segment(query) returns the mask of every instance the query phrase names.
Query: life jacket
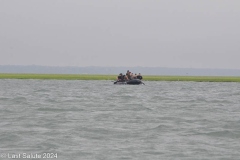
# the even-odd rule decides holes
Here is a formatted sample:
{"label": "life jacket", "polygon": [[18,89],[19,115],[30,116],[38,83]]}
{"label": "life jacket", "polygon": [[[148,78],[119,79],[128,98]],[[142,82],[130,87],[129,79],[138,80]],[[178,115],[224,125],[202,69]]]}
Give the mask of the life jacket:
{"label": "life jacket", "polygon": [[122,79],[124,82],[125,78],[125,75],[122,75]]}
{"label": "life jacket", "polygon": [[119,75],[118,78],[118,80],[123,81],[124,81],[125,75]]}
{"label": "life jacket", "polygon": [[137,78],[138,79],[140,79],[141,81],[142,77],[143,76],[138,75]]}

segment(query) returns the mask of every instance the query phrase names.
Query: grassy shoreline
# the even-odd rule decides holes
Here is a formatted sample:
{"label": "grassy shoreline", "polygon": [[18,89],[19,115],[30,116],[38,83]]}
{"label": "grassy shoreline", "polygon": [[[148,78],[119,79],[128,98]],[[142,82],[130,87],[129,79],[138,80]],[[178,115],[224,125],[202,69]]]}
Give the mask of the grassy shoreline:
{"label": "grassy shoreline", "polygon": [[[80,74],[32,74],[14,74],[0,73],[0,79],[34,79],[51,80],[49,79],[56,80],[116,80],[116,75],[108,75]],[[164,76],[144,75],[143,78],[144,81],[185,81],[204,82],[240,82],[240,77],[218,76]]]}

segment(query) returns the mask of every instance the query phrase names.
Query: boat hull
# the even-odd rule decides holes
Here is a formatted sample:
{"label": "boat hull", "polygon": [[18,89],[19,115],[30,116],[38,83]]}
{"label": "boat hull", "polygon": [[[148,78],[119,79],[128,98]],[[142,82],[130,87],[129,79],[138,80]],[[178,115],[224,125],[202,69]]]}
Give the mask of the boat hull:
{"label": "boat hull", "polygon": [[140,85],[144,83],[140,80],[138,79],[132,79],[134,80],[124,81],[118,81],[114,82],[114,84],[125,85]]}

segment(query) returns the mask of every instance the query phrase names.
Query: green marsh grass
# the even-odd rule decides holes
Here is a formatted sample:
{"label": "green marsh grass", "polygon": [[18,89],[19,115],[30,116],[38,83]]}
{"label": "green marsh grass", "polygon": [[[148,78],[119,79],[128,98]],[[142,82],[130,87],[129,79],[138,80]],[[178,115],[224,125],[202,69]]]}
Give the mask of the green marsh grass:
{"label": "green marsh grass", "polygon": [[80,74],[82,75],[74,74],[0,74],[0,79],[45,79],[64,80],[111,80],[115,79],[116,76],[110,75],[96,75]]}
{"label": "green marsh grass", "polygon": [[[104,75],[84,74],[36,74],[12,74],[0,73],[0,79],[42,79],[65,80],[116,80],[117,75]],[[204,82],[240,82],[240,77],[214,76],[161,76],[145,75],[147,76],[143,76],[143,81],[185,81]]]}

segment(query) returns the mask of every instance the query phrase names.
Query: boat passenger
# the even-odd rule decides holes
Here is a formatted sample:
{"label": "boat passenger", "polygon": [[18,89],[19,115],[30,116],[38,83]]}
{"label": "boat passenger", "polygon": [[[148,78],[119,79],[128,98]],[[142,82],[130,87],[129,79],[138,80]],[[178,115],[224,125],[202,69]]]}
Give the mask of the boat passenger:
{"label": "boat passenger", "polygon": [[129,80],[131,80],[131,72],[129,72],[126,74]]}
{"label": "boat passenger", "polygon": [[137,75],[137,79],[138,79],[142,80],[143,78],[140,73]]}
{"label": "boat passenger", "polygon": [[126,81],[128,81],[128,77],[125,75],[123,75],[123,79]]}
{"label": "boat passenger", "polygon": [[132,72],[130,75],[131,79],[134,79],[134,76]]}
{"label": "boat passenger", "polygon": [[123,77],[122,73],[120,73],[117,78],[117,81],[122,81]]}
{"label": "boat passenger", "polygon": [[137,74],[135,73],[136,74],[132,77],[135,79],[137,79]]}
{"label": "boat passenger", "polygon": [[129,73],[129,69],[128,71],[127,69],[126,76],[128,76],[130,72]]}
{"label": "boat passenger", "polygon": [[126,77],[129,73],[129,70],[127,70],[126,75]]}

